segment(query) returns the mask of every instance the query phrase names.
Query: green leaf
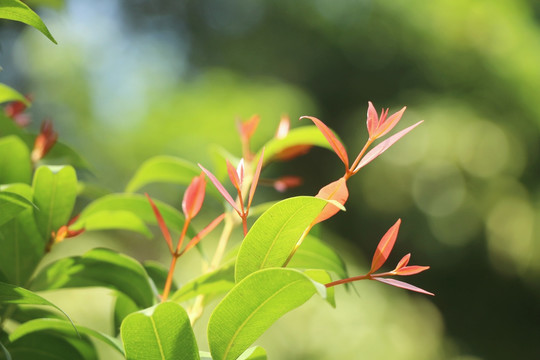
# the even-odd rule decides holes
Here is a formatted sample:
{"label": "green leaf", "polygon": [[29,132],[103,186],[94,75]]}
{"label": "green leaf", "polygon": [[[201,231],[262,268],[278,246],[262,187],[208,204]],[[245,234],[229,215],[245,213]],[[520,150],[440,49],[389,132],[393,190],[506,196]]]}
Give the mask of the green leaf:
{"label": "green leaf", "polygon": [[[279,139],[274,138],[265,144],[265,155],[264,164],[269,162],[278,154],[289,147],[301,145],[312,145],[332,149],[330,145],[321,132],[314,126],[305,126],[290,130],[290,131],[285,138]],[[256,157],[260,156],[260,151]]]}
{"label": "green leaf", "polygon": [[302,196],[290,198],[279,202],[266,211],[254,224],[243,241],[237,257],[235,272],[235,277],[237,282],[241,280],[248,275],[260,269],[271,267],[281,267],[287,259],[305,230],[315,219],[327,204],[325,200],[313,197]]}
{"label": "green leaf", "polygon": [[[38,230],[34,216],[34,212],[37,211],[34,207],[30,207],[20,212],[17,216],[0,226],[0,263],[0,271],[7,282],[18,285],[25,284],[34,271],[41,259],[43,259],[46,242],[42,237]],[[12,184],[4,187],[5,192],[16,194],[29,201],[32,197],[32,188],[26,184]]]}
{"label": "green leaf", "polygon": [[117,290],[128,296],[140,308],[145,308],[150,306],[154,303],[155,295],[144,269],[141,264],[126,255],[107,249],[93,249],[81,256],[65,258],[59,260],[42,269],[30,284],[31,289],[37,291],[76,287],[100,286]]}
{"label": "green leaf", "polygon": [[152,234],[143,221],[136,215],[129,211],[109,211],[106,210],[87,215],[83,220],[79,220],[69,228],[75,230],[83,228],[87,231],[118,229],[133,231],[142,234],[151,239]]}
{"label": "green leaf", "polygon": [[25,4],[18,0],[0,0],[0,18],[3,18],[16,21],[22,22],[35,28],[41,32],[54,43],[57,44],[56,40],[54,38],[49,31],[46,26],[38,15]]}
{"label": "green leaf", "polygon": [[31,208],[34,204],[22,196],[17,194],[5,191],[0,191],[0,226],[4,224],[8,221],[14,218],[21,212],[26,209]]}
{"label": "green leaf", "polygon": [[140,309],[134,301],[130,298],[122,293],[117,291],[116,294],[116,299],[114,307],[114,313],[113,317],[115,335],[118,335],[120,331],[120,327],[122,322],[126,317],[132,313],[139,311]]}
{"label": "green leaf", "polygon": [[334,272],[341,278],[349,278],[345,263],[339,255],[330,247],[314,236],[308,235],[304,240],[290,261],[288,267],[304,269],[321,269]]}
{"label": "green leaf", "polygon": [[234,261],[230,261],[215,271],[203,275],[189,282],[184,285],[170,297],[170,301],[181,302],[186,301],[199,295],[216,295],[224,293],[230,290],[234,285]]}
{"label": "green leaf", "polygon": [[3,353],[6,360],[12,360],[11,356],[9,352],[0,341],[0,348],[1,348]]}
{"label": "green leaf", "polygon": [[[123,211],[127,211],[132,213],[146,223],[157,224],[157,222],[151,207],[145,196],[137,194],[112,194],[98,199],[87,206],[82,212],[77,222],[71,228],[81,228],[88,217],[100,212]],[[175,230],[178,234],[181,232],[184,222],[184,218],[181,213],[169,205],[159,201],[153,200],[160,211],[169,229]],[[132,230],[132,224],[125,224],[121,222],[116,224],[116,229],[123,229]],[[191,238],[196,235],[193,229],[189,226],[188,230],[188,234]]]}
{"label": "green leaf", "polygon": [[[327,271],[319,269],[311,269],[304,271],[304,274],[311,278],[313,280],[319,283],[324,284],[332,282],[332,279],[330,275]],[[335,295],[335,287],[326,288],[326,293],[325,300],[334,308],[336,308]]]}
{"label": "green leaf", "polygon": [[[20,101],[24,103],[28,106],[30,105],[29,101],[21,94],[7,85],[0,83],[0,103],[14,101]],[[0,14],[1,12],[1,7],[0,9]]]}
{"label": "green leaf", "polygon": [[70,218],[75,203],[77,192],[77,177],[75,171],[71,166],[57,167],[40,166],[35,172],[32,186],[34,191],[34,202],[39,209],[35,214],[36,221],[41,234],[44,239],[50,239],[52,231],[57,231],[61,226],[66,225]]}
{"label": "green leaf", "polygon": [[266,360],[267,358],[267,354],[265,349],[259,346],[255,346],[248,349],[239,357],[238,356],[237,360]]}
{"label": "green leaf", "polygon": [[[73,327],[68,321],[57,319],[36,319],[24,323],[19,326],[10,334],[9,338],[11,342],[14,342],[20,338],[32,333],[46,331],[44,330],[55,332],[64,335],[78,336]],[[77,325],[76,328],[79,334],[92,337],[103,342],[124,355],[124,352],[121,344],[119,340],[95,330],[83,326]]]}
{"label": "green leaf", "polygon": [[[169,269],[162,265],[162,264],[155,261],[144,261],[143,265],[148,275],[155,285],[159,294],[163,293],[164,288],[168,274]],[[171,291],[176,291],[177,287],[173,279],[171,286]]]}
{"label": "green leaf", "polygon": [[185,185],[189,185],[193,177],[199,175],[201,171],[198,167],[193,164],[182,159],[170,156],[156,156],[144,162],[137,171],[126,187],[126,192],[134,192],[148,184],[157,182],[178,184]]}
{"label": "green leaf", "polygon": [[223,299],[214,310],[209,320],[208,327],[208,339],[211,353],[214,359],[227,360],[236,359],[280,317],[303,304],[318,291],[325,292],[324,286],[317,285],[308,277],[297,270],[281,268],[270,268],[261,270],[250,274],[236,285]]}
{"label": "green leaf", "polygon": [[73,336],[74,337],[59,336],[54,334],[44,333],[32,333],[17,340],[7,346],[14,359],[19,360],[58,360],[62,359],[77,360],[82,360],[97,359],[97,354],[95,349],[88,339],[83,339]]}
{"label": "green leaf", "polygon": [[24,142],[18,136],[6,136],[0,139],[0,160],[0,184],[5,184],[21,182],[22,183],[29,183],[31,178],[32,168],[30,157],[30,151]]}
{"label": "green leaf", "polygon": [[121,335],[124,345],[127,360],[150,359],[157,359],[194,360],[199,359],[199,353],[195,337],[187,313],[179,304],[172,302],[165,302],[145,310],[129,315],[122,324],[121,329]]}

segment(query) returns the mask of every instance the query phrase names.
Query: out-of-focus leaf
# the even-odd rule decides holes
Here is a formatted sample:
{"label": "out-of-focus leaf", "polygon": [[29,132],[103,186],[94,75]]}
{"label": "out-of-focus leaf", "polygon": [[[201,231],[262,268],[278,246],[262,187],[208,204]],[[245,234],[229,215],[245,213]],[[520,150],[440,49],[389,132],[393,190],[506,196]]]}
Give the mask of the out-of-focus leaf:
{"label": "out-of-focus leaf", "polygon": [[422,123],[424,121],[421,121],[411,126],[410,126],[388,138],[380,143],[367,153],[360,161],[358,165],[353,171],[356,172],[379,156],[383,153],[390,147],[404,136],[409,132]]}
{"label": "out-of-focus leaf", "polygon": [[128,211],[108,211],[104,210],[104,211],[97,212],[85,217],[83,220],[78,220],[70,229],[75,230],[83,228],[87,231],[101,230],[118,229],[133,231],[142,234],[151,239],[152,234],[144,222],[136,215]]}
{"label": "out-of-focus leaf", "polygon": [[185,310],[179,304],[172,302],[164,302],[152,307],[130,315],[123,321],[121,328],[121,335],[124,345],[127,360],[165,359],[178,360],[195,360],[199,359],[199,352],[194,334],[191,325],[190,320]]}
{"label": "out-of-focus leaf", "polygon": [[344,146],[341,142],[336,136],[331,129],[328,128],[323,122],[318,119],[314,117],[308,116],[302,116],[300,119],[306,118],[312,120],[318,128],[328,141],[334,151],[342,161],[347,169],[349,166],[349,162],[347,153]]}
{"label": "out-of-focus leaf", "polygon": [[40,166],[35,172],[32,185],[34,193],[33,201],[40,210],[34,213],[39,230],[44,239],[50,239],[52,231],[57,231],[61,226],[66,225],[70,218],[75,203],[77,192],[77,177],[75,171],[71,166],[59,167]]}
{"label": "out-of-focus leaf", "polygon": [[267,358],[267,354],[265,349],[259,346],[255,346],[248,349],[236,360],[266,360]]}
{"label": "out-of-focus leaf", "polygon": [[14,218],[21,212],[34,206],[30,201],[23,197],[17,194],[5,191],[0,191],[0,226],[10,220]]}
{"label": "out-of-focus leaf", "polygon": [[25,4],[18,0],[0,0],[0,18],[12,20],[22,22],[35,28],[41,32],[54,43],[57,44],[56,40],[54,38],[49,31],[46,26],[38,15]]}
{"label": "out-of-focus leaf", "polygon": [[22,183],[29,183],[31,178],[32,168],[30,157],[30,151],[23,141],[19,137],[11,135],[0,138],[0,159],[0,183],[5,184],[21,182]]}
{"label": "out-of-focus leaf", "polygon": [[236,359],[280,317],[303,304],[318,291],[325,295],[326,291],[323,285],[318,286],[308,277],[297,270],[282,268],[271,268],[254,272],[243,279],[226,295],[213,311],[208,324],[208,341],[213,359],[228,360]]}
{"label": "out-of-focus leaf", "polygon": [[398,235],[399,229],[401,223],[401,219],[398,220],[385,234],[381,239],[377,247],[373,257],[371,266],[370,273],[377,271],[386,261],[388,257],[392,250]]}
{"label": "out-of-focus leaf", "polygon": [[4,346],[0,341],[0,348],[1,348],[5,359],[8,360],[12,360],[11,355],[8,350],[4,347]]}
{"label": "out-of-focus leaf", "polygon": [[304,240],[292,258],[287,267],[306,269],[321,269],[334,272],[340,278],[349,278],[345,263],[335,251],[316,237],[308,235]]}
{"label": "out-of-focus leaf", "polygon": [[[308,269],[303,273],[313,280],[319,283],[324,284],[332,282],[332,279],[330,275],[327,271],[319,269]],[[326,288],[326,295],[325,300],[334,308],[336,308],[335,295],[335,291],[334,287]]]}
{"label": "out-of-focus leaf", "polygon": [[[24,104],[28,106],[30,105],[27,99],[21,94],[7,85],[0,83],[0,103],[14,101],[20,101],[24,103]],[[1,9],[0,12],[1,14]]]}
{"label": "out-of-focus leaf", "polygon": [[412,291],[434,296],[434,294],[425,290],[405,282],[394,279],[388,278],[375,278],[373,279],[387,284],[397,287]]}
{"label": "out-of-focus leaf", "polygon": [[[138,217],[146,223],[157,224],[152,208],[145,196],[137,194],[112,194],[98,199],[87,206],[82,212],[76,223],[71,228],[80,228],[84,226],[80,224],[85,221],[85,219],[94,214],[105,211],[107,212],[114,211],[127,211],[132,213]],[[164,219],[168,228],[180,233],[184,223],[184,219],[180,212],[169,205],[154,199],[154,202],[158,208]],[[193,229],[189,226],[188,230],[188,234],[191,238],[196,235]],[[122,223],[117,223],[116,228],[120,229],[124,228]]]}
{"label": "out-of-focus leaf", "polygon": [[51,309],[39,307],[40,308],[28,307],[17,307],[14,312],[10,317],[10,319],[15,321],[21,323],[36,319],[44,318],[63,319],[62,315],[55,311]]}
{"label": "out-of-focus leaf", "polygon": [[94,347],[86,337],[82,339],[75,336],[69,337],[46,333],[32,333],[17,340],[7,346],[13,358],[17,360],[58,360],[62,359],[77,360],[97,360],[97,353]]}
{"label": "out-of-focus leaf", "polygon": [[72,148],[68,145],[64,143],[57,141],[47,154],[44,159],[40,160],[42,164],[53,165],[65,165],[67,164],[73,166],[78,169],[91,170],[91,167],[87,160],[85,159]]}
{"label": "out-of-focus leaf", "polygon": [[154,293],[145,271],[141,264],[126,255],[107,249],[93,249],[81,256],[60,259],[41,270],[31,283],[30,288],[36,291],[49,290],[63,288],[99,286],[117,290],[128,296],[141,308],[150,307],[154,302]]}
{"label": "out-of-focus leaf", "polygon": [[[153,261],[146,261],[142,264],[150,278],[154,283],[159,294],[162,293],[165,285],[168,274],[168,269],[160,263]],[[171,291],[176,291],[177,287],[173,279],[171,286]]]}
{"label": "out-of-focus leaf", "polygon": [[157,156],[145,161],[139,168],[126,187],[126,192],[134,192],[146,185],[152,183],[170,183],[184,185],[188,185],[194,177],[200,174],[200,169],[192,163],[176,157],[168,156]]}
{"label": "out-of-focus leaf", "polygon": [[[310,126],[305,126],[290,130],[286,137],[279,139],[274,138],[264,145],[265,151],[265,157],[263,160],[263,165],[273,160],[273,158],[284,150],[295,146],[304,145],[314,145],[331,149],[331,146],[323,135],[316,127]],[[261,155],[258,153],[256,157],[257,158]]]}
{"label": "out-of-focus leaf", "polygon": [[115,335],[119,334],[122,321],[129,315],[140,310],[136,303],[129,297],[118,291],[116,293],[116,301],[115,301],[113,318]]}
{"label": "out-of-focus leaf", "polygon": [[260,269],[271,267],[281,267],[289,256],[303,233],[328,203],[324,200],[313,197],[304,196],[291,198],[281,201],[268,210],[255,222],[242,243],[237,258],[235,270],[235,278],[237,283],[250,274]]}
{"label": "out-of-focus leaf", "polygon": [[[36,319],[24,323],[17,327],[9,336],[10,341],[13,342],[29,334],[45,331],[50,331],[58,333],[61,335],[65,335],[78,336],[70,322],[59,319]],[[124,355],[124,352],[119,340],[95,330],[83,326],[77,325],[76,328],[79,334],[89,336],[99,340],[110,346]]]}
{"label": "out-of-focus leaf", "polygon": [[199,295],[215,295],[224,293],[230,290],[234,285],[234,261],[229,261],[217,270],[203,275],[189,282],[184,285],[170,297],[170,301],[181,302],[186,301]]}

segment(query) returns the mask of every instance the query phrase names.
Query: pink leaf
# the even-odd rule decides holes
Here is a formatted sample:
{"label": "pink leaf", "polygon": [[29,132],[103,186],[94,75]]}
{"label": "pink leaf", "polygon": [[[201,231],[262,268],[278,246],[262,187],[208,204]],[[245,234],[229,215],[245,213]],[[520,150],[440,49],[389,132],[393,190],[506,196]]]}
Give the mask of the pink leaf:
{"label": "pink leaf", "polygon": [[180,254],[180,256],[195,246],[209,233],[224,219],[225,215],[226,214],[221,214],[202,230],[188,243],[184,249]]}
{"label": "pink leaf", "polygon": [[184,194],[182,204],[182,208],[186,219],[191,219],[197,215],[201,208],[204,200],[206,183],[205,176],[202,172],[200,176],[194,177]]}
{"label": "pink leaf", "polygon": [[237,170],[232,166],[228,160],[226,162],[228,174],[232,184],[236,188],[239,193],[241,192],[241,179],[238,174]]}
{"label": "pink leaf", "polygon": [[397,275],[404,276],[414,275],[429,269],[431,267],[427,266],[420,266],[414,265],[412,266],[406,266],[396,270],[393,272]]}
{"label": "pink leaf", "polygon": [[303,182],[302,178],[298,176],[284,176],[274,181],[273,185],[276,190],[280,192],[284,192],[288,189],[300,186]]}
{"label": "pink leaf", "polygon": [[246,213],[249,212],[249,211],[254,195],[258,182],[263,164],[264,152],[265,149],[263,148],[260,156],[258,162],[255,173],[254,172],[252,183],[250,189],[249,197],[247,206]]}
{"label": "pink leaf", "polygon": [[171,252],[173,251],[173,246],[171,237],[169,231],[163,218],[159,210],[150,197],[147,193],[145,194],[149,201],[162,233],[168,245]]}
{"label": "pink leaf", "polygon": [[318,119],[314,117],[308,116],[303,116],[299,118],[301,119],[306,118],[312,120],[328,141],[337,155],[338,155],[347,168],[349,167],[349,163],[348,156],[345,149],[343,145],[337,138],[334,134],[323,122]]}
{"label": "pink leaf", "polygon": [[367,127],[370,137],[372,137],[376,130],[379,124],[379,121],[377,112],[370,100],[368,103],[367,120]]}
{"label": "pink leaf", "polygon": [[[346,179],[343,177],[336,181],[332,182],[321,189],[315,197],[321,198],[327,200],[335,200],[344,205],[348,198],[349,194],[348,189],[346,183]],[[318,223],[323,221],[331,217],[341,210],[338,207],[332,204],[327,204],[319,215],[313,223]]]}
{"label": "pink leaf", "polygon": [[396,267],[394,271],[396,271],[404,267],[408,264],[408,263],[410,259],[411,255],[410,253],[406,255],[405,255],[399,262]]}
{"label": "pink leaf", "polygon": [[237,124],[238,128],[239,131],[241,136],[244,141],[248,141],[253,135],[259,123],[260,118],[259,115],[253,115],[250,119],[244,122],[239,121]]}
{"label": "pink leaf", "polygon": [[365,155],[361,160],[358,165],[354,170],[354,173],[358,172],[360,169],[372,161],[387,150],[390,147],[405,135],[412,130],[424,121],[421,121],[399,132],[385,140],[376,146]]}
{"label": "pink leaf", "polygon": [[206,169],[200,164],[198,164],[205,174],[209,177],[211,181],[227,202],[240,214],[241,212],[237,205],[230,195],[227,191],[219,181],[211,172]]}
{"label": "pink leaf", "polygon": [[401,219],[398,219],[396,223],[390,228],[382,238],[379,243],[376,250],[372,260],[371,270],[370,268],[369,274],[371,274],[378,270],[386,261],[394,246],[399,230]]}
{"label": "pink leaf", "polygon": [[412,291],[413,291],[433,296],[435,295],[432,293],[412,285],[398,280],[386,278],[373,278],[373,279],[378,281],[384,283],[397,287]]}

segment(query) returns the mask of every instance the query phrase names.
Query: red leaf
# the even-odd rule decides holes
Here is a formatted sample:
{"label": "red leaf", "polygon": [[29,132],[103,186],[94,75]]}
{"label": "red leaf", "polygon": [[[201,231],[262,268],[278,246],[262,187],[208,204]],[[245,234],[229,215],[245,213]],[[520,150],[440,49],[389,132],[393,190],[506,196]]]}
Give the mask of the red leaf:
{"label": "red leaf", "polygon": [[241,136],[244,141],[248,141],[251,138],[255,131],[259,123],[260,118],[259,115],[253,115],[248,121],[244,122],[239,121],[237,124]]}
{"label": "red leaf", "polygon": [[431,267],[427,266],[420,266],[415,265],[411,266],[406,266],[396,270],[394,270],[395,275],[405,276],[414,275],[429,269]]}
{"label": "red leaf", "polygon": [[434,294],[432,293],[412,285],[398,280],[386,278],[372,278],[375,280],[397,287],[429,295],[434,296]]}
{"label": "red leaf", "polygon": [[382,238],[378,245],[372,260],[371,270],[370,268],[369,274],[371,274],[378,270],[386,261],[393,248],[399,231],[399,227],[401,223],[401,219],[398,219],[396,223],[390,228]]}
{"label": "red leaf", "polygon": [[209,177],[211,181],[227,202],[240,214],[241,212],[238,206],[227,191],[219,181],[211,172],[206,169],[200,164],[198,164],[205,174]]}
{"label": "red leaf", "polygon": [[284,192],[288,189],[293,188],[299,186],[303,183],[303,179],[301,177],[297,176],[284,176],[274,181],[273,185],[276,190],[280,192]]}
{"label": "red leaf", "polygon": [[194,237],[190,241],[182,251],[179,256],[186,252],[195,246],[222,221],[225,216],[225,214],[221,214],[202,230]]}
{"label": "red leaf", "polygon": [[385,135],[395,127],[395,126],[400,120],[406,108],[405,106],[399,111],[391,115],[387,120],[387,116],[389,109],[382,110],[380,117],[377,116],[377,113],[372,103],[368,101],[367,122],[367,126],[369,135],[372,140],[379,138]]}
{"label": "red leaf", "polygon": [[239,175],[236,169],[232,166],[228,160],[227,159],[226,165],[227,163],[227,168],[228,174],[232,184],[236,188],[239,193],[241,192],[241,185],[242,179]]}
{"label": "red leaf", "polygon": [[376,146],[365,155],[361,160],[358,165],[353,172],[355,173],[359,171],[363,167],[372,161],[376,158],[383,153],[396,142],[413,129],[424,121],[421,121],[399,132],[385,140]]}
{"label": "red leaf", "polygon": [[162,233],[168,245],[171,252],[173,251],[173,246],[171,237],[169,231],[163,218],[159,210],[150,197],[147,193],[145,194],[149,201]]}
{"label": "red leaf", "polygon": [[345,149],[343,145],[337,138],[334,134],[323,122],[318,119],[314,117],[308,116],[303,116],[299,118],[301,119],[306,118],[312,120],[328,141],[336,153],[348,169],[349,163],[348,156]]}
{"label": "red leaf", "polygon": [[263,148],[260,156],[259,159],[256,170],[253,176],[253,179],[251,184],[248,202],[246,210],[246,213],[248,213],[250,208],[251,204],[258,182],[263,164],[264,152],[265,149]]}
{"label": "red leaf", "polygon": [[192,219],[197,215],[201,208],[204,200],[206,183],[205,176],[202,172],[200,176],[194,177],[184,194],[182,204],[182,208],[186,219]]}
{"label": "red leaf", "polygon": [[278,153],[274,155],[272,159],[283,161],[287,161],[305,154],[309,152],[313,146],[311,145],[304,145],[300,144],[302,145],[296,145],[288,147],[282,150]]}
{"label": "red leaf", "polygon": [[399,262],[396,267],[394,271],[396,271],[404,267],[408,264],[408,263],[410,259],[411,255],[410,253],[406,255],[405,255]]}
{"label": "red leaf", "polygon": [[[348,198],[349,194],[346,183],[346,179],[343,177],[333,182],[320,189],[316,197],[328,200],[335,200],[344,205]],[[332,204],[327,204],[319,215],[314,222],[315,224],[323,221],[331,217],[341,210],[338,207]]]}

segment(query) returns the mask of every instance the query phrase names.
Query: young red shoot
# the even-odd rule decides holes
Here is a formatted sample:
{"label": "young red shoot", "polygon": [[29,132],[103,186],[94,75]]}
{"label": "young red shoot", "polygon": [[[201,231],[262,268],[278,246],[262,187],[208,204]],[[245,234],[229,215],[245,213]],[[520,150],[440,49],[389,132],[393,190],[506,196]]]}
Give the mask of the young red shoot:
{"label": "young red shoot", "polygon": [[405,106],[399,111],[393,114],[387,119],[389,109],[383,109],[379,118],[377,113],[372,103],[369,100],[368,104],[367,119],[367,127],[370,139],[374,140],[381,137],[385,135],[395,127],[400,120],[406,108]]}
{"label": "young red shoot", "polygon": [[167,243],[170,253],[173,254],[174,250],[172,240],[170,233],[162,216],[159,210],[151,198],[148,194],[149,193],[145,193],[145,194],[147,198],[148,199],[153,211],[159,227]]}
{"label": "young red shoot", "polygon": [[224,218],[226,214],[221,214],[202,230],[194,237],[188,243],[184,249],[180,252],[178,256],[180,256],[195,246],[209,233],[218,225],[219,225]]}
{"label": "young red shoot", "polygon": [[234,200],[221,183],[210,171],[205,168],[200,164],[198,164],[199,166],[208,177],[227,202],[231,205],[236,212],[241,216],[242,212],[241,210]]}
{"label": "young red shoot", "polygon": [[390,228],[382,238],[379,243],[373,256],[371,268],[368,274],[371,274],[378,270],[386,261],[388,257],[392,250],[395,243],[401,222],[401,219],[398,219],[396,223]]}
{"label": "young red shoot", "polygon": [[[344,206],[348,198],[349,194],[348,189],[346,184],[346,180],[345,176],[333,182],[320,189],[316,197],[321,198],[327,200],[335,200]],[[338,207],[332,204],[327,204],[319,215],[314,222],[314,224],[321,222],[331,217],[341,210]]]}
{"label": "young red shoot", "polygon": [[250,150],[250,140],[255,132],[261,118],[257,115],[253,115],[250,120],[244,122],[240,121],[237,122],[238,131],[239,131],[242,145],[243,157],[250,161],[253,156]]}
{"label": "young red shoot", "polygon": [[185,192],[182,203],[182,207],[184,215],[186,219],[192,219],[197,215],[201,208],[204,200],[205,194],[205,189],[206,185],[205,174],[201,173],[198,177],[194,177]]}
{"label": "young red shoot", "polygon": [[69,227],[75,223],[79,217],[79,214],[70,220],[67,224],[60,227],[56,232],[54,230],[51,234],[51,238],[46,248],[46,252],[49,252],[52,246],[63,241],[68,238],[72,238],[79,235],[86,230],[83,228],[76,230],[71,230]]}
{"label": "young red shoot", "polygon": [[284,192],[289,189],[296,187],[297,187],[303,184],[303,180],[301,177],[297,176],[283,176],[273,181],[273,187],[279,192]]}
{"label": "young red shoot", "polygon": [[35,140],[34,146],[31,155],[31,159],[34,164],[41,159],[47,154],[57,141],[58,135],[54,130],[51,120],[45,120],[41,125],[41,129],[38,135]]}
{"label": "young red shoot", "polygon": [[25,127],[29,125],[30,121],[30,114],[24,113],[27,108],[32,100],[32,95],[26,95],[25,97],[27,101],[26,102],[20,101],[15,101],[11,102],[5,106],[4,111],[6,116],[10,118],[20,127]]}
{"label": "young red shoot", "polygon": [[302,119],[306,118],[312,120],[325,137],[335,152],[344,164],[347,170],[349,167],[349,163],[348,156],[345,149],[344,145],[337,138],[332,131],[323,122],[318,119],[314,117],[308,116],[303,116],[299,118]]}
{"label": "young red shoot", "polygon": [[255,193],[255,192],[260,176],[261,171],[262,169],[264,154],[265,149],[263,148],[257,164],[257,166],[254,174],[253,177],[250,189],[247,207],[246,212],[246,217],[248,213]]}

